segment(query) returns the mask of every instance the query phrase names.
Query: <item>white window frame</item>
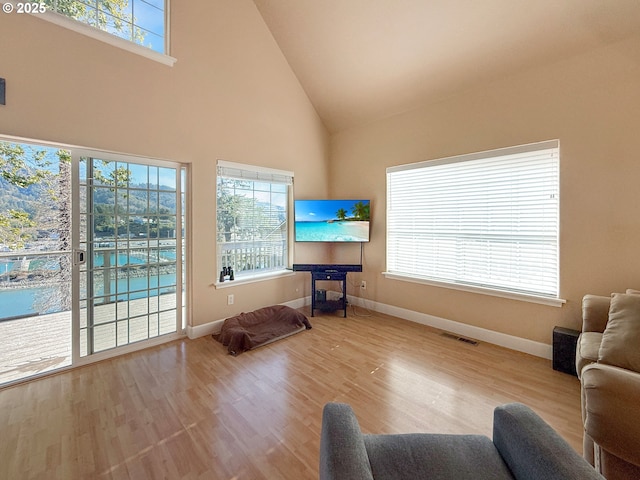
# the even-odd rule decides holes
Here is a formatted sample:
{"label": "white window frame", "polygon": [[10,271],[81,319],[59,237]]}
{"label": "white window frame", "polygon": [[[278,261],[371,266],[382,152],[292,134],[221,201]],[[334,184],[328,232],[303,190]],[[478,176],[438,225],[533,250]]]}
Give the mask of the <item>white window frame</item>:
{"label": "white window frame", "polygon": [[291,220],[293,209],[293,188],[294,172],[233,162],[218,160],[216,171],[216,199],[218,191],[218,180],[220,176],[254,182],[280,184],[287,184],[286,217],[286,243],[285,264],[279,267],[246,272],[234,270],[234,281],[227,278],[220,283],[220,273],[225,265],[222,261],[222,245],[218,240],[218,224],[217,220],[218,208],[216,204],[216,266],[217,270],[215,284],[216,288],[224,288],[236,285],[272,279],[272,278],[293,275],[291,268],[293,252],[292,224]]}
{"label": "white window frame", "polygon": [[387,168],[387,270],[384,275],[389,278],[557,306],[566,303],[559,295],[559,140],[542,142]]}
{"label": "white window frame", "polygon": [[[64,15],[47,9],[45,12],[29,12],[30,15],[91,38],[168,66],[173,66],[177,59],[169,55],[170,37],[170,0],[165,0],[165,24],[164,53],[160,53],[150,48],[120,37]],[[14,12],[19,3],[25,3],[15,0],[10,0],[4,3],[14,4]]]}

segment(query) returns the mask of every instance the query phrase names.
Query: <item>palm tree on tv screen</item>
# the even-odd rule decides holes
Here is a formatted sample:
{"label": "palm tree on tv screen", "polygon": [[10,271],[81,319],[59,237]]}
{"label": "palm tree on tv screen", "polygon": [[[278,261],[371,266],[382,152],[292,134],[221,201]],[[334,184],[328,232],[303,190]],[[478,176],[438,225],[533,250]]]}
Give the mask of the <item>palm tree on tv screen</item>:
{"label": "palm tree on tv screen", "polygon": [[352,207],[352,212],[357,220],[366,221],[370,220],[370,208],[369,204],[365,204],[362,202],[358,202]]}

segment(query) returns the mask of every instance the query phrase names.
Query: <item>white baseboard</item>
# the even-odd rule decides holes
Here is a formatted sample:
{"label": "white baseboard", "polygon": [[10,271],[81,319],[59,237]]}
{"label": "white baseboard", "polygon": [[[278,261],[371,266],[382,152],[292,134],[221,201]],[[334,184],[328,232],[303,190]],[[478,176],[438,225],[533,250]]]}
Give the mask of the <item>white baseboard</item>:
{"label": "white baseboard", "polygon": [[347,296],[348,300],[351,304],[432,327],[441,330],[476,340],[482,341],[547,359],[552,359],[552,345],[538,342],[454,321],[431,315],[377,302],[359,297]]}
{"label": "white baseboard", "polygon": [[[550,345],[454,321],[426,314],[349,295],[348,302],[353,305],[400,318],[472,339],[486,342],[546,359],[552,359],[552,346]],[[212,334],[219,333],[225,319],[220,319],[205,324],[187,328],[187,334],[190,339]],[[297,309],[308,305],[312,302],[310,297],[304,297],[281,304]],[[338,298],[341,294],[337,292],[331,292],[332,297],[337,294]]]}

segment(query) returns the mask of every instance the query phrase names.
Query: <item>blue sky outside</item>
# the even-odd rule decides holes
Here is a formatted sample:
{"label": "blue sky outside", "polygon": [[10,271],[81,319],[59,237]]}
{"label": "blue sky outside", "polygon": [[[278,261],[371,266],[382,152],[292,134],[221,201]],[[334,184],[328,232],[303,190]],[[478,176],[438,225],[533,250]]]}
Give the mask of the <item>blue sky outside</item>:
{"label": "blue sky outside", "polygon": [[[98,161],[96,166],[106,178],[117,168],[127,169],[129,172],[129,186],[147,186],[153,189],[157,188],[174,192],[177,188],[176,173],[174,168],[168,168],[142,164],[124,162],[108,161]],[[28,169],[32,172],[36,169],[42,168],[56,174],[59,172],[59,157],[57,153],[60,149],[55,147],[51,147],[42,145],[33,145],[9,142],[1,142],[10,145],[18,145],[22,147],[25,153],[24,160]],[[79,170],[81,179],[86,179],[86,159],[83,158],[80,162]],[[45,164],[35,164],[36,153],[41,151],[45,151],[44,160]]]}
{"label": "blue sky outside", "polygon": [[[98,158],[94,168],[98,168],[103,176],[109,178],[116,168],[128,170],[129,174],[128,183],[128,187],[140,188],[145,187],[170,191],[175,191],[177,187],[175,168],[166,168],[148,165],[124,162],[108,161],[102,161]],[[87,175],[86,170],[86,159],[82,159],[80,163],[80,178],[84,181]]]}
{"label": "blue sky outside", "polygon": [[[9,145],[17,145],[23,148],[25,153],[23,158],[28,169],[32,172],[33,170],[41,168],[49,171],[53,173],[59,173],[59,158],[57,154],[59,148],[36,145],[23,144],[3,141],[2,143]],[[35,159],[37,153],[42,151],[46,152],[42,161],[47,162],[43,164],[36,164]],[[21,172],[28,174],[29,172]]]}
{"label": "blue sky outside", "polygon": [[353,206],[360,202],[368,204],[370,200],[295,200],[295,221],[300,222],[317,222],[337,219],[336,212],[340,209],[344,209],[347,213],[347,217],[353,217]]}
{"label": "blue sky outside", "polygon": [[164,12],[164,0],[133,0],[133,5],[134,17],[138,26],[145,30],[147,33],[145,40],[145,45],[149,45],[154,50],[164,54],[165,21]]}
{"label": "blue sky outside", "polygon": [[[133,16],[136,27],[140,29],[144,32],[145,36],[143,45],[153,50],[161,53],[165,53],[165,18],[164,14],[165,4],[165,0],[129,0],[126,5],[122,10],[122,14],[129,17]],[[115,18],[108,15],[108,25],[106,30],[113,35],[124,39],[131,40],[131,28],[125,28],[119,30],[115,28]],[[75,2],[84,4],[95,12],[96,4],[102,12],[107,13],[107,10],[104,5],[107,0],[76,0]]]}

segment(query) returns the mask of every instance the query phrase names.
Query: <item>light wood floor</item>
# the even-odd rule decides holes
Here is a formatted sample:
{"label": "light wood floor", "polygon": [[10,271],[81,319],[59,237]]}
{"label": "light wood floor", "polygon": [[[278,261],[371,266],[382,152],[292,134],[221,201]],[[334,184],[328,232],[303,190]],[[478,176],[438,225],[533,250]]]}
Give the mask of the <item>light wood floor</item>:
{"label": "light wood floor", "polygon": [[440,332],[421,325],[381,315],[355,316],[351,310],[347,319],[330,315],[310,318],[313,329],[233,358],[212,337],[184,340],[0,390],[0,479],[217,479],[232,480],[317,479],[321,410],[326,401],[350,402],[365,433],[431,432],[452,433],[477,433],[491,435],[493,407],[513,400],[528,404],[546,420],[580,453],[581,447],[579,383],[576,378],[553,370],[549,361],[483,343],[474,346],[442,336]]}

